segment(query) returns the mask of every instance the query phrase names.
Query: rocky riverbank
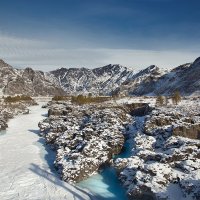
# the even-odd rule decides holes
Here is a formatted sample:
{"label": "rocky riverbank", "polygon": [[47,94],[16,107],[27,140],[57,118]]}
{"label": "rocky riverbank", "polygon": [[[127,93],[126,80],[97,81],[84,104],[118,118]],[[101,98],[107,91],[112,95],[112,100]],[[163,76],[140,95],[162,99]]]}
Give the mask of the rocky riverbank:
{"label": "rocky riverbank", "polygon": [[[157,106],[150,108],[147,103],[123,104],[107,103],[105,102],[103,106],[98,104],[77,106],[69,102],[51,103],[47,106],[49,107],[48,118],[39,123],[41,134],[56,152],[56,156],[55,165],[63,180],[70,182],[78,182],[87,178],[106,164],[112,164],[117,171],[119,178],[123,185],[127,190],[127,194],[130,199],[157,199],[161,200],[190,199],[200,199],[200,144],[199,137],[200,131],[199,127],[200,121],[200,98],[185,98],[179,105]],[[128,138],[129,143],[132,143],[133,148],[129,158],[119,158],[115,159],[113,156],[120,153],[123,148],[124,142]],[[152,98],[148,101],[152,104]]]}
{"label": "rocky riverbank", "polygon": [[28,114],[29,112],[28,106],[34,105],[38,104],[36,102],[32,100],[30,101],[23,101],[12,103],[5,103],[2,98],[2,100],[0,100],[0,131],[3,130],[4,130],[8,127],[7,122],[10,118],[12,118],[17,115],[20,114]]}
{"label": "rocky riverbank", "polygon": [[120,180],[127,189],[127,192],[130,198],[141,199],[164,199],[168,200],[181,199],[200,199],[200,143],[199,139],[200,129],[200,102],[198,98],[196,99],[189,99],[177,106],[170,105],[166,107],[159,107],[153,110],[151,114],[144,117],[135,117],[135,130],[132,134],[132,139],[134,146],[131,158],[116,159],[114,164],[118,171]]}
{"label": "rocky riverbank", "polygon": [[56,104],[51,105],[48,114],[48,118],[39,123],[40,130],[46,141],[49,144],[56,150],[56,158],[55,165],[63,180],[70,182],[78,182],[88,177],[99,170],[100,167],[109,163],[113,156],[120,153],[124,143],[124,135],[126,132],[126,127],[131,121],[130,115],[127,115],[125,111],[119,108],[108,108],[95,105],[85,105],[81,106],[64,103]]}

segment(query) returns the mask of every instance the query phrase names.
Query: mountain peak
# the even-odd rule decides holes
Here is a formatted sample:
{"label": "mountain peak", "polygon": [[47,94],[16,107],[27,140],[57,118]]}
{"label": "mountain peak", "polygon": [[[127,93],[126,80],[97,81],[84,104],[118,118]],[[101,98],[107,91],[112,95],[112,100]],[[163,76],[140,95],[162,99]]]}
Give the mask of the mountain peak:
{"label": "mountain peak", "polygon": [[96,68],[95,68],[92,70],[95,75],[100,76],[98,75],[109,74],[115,74],[120,73],[124,71],[131,71],[129,70],[125,67],[121,65],[117,64],[109,64],[102,67]]}
{"label": "mountain peak", "polygon": [[198,57],[193,63],[194,65],[199,64],[200,64],[200,57]]}
{"label": "mountain peak", "polygon": [[5,64],[4,60],[2,59],[0,59],[0,65],[1,63]]}
{"label": "mountain peak", "polygon": [[148,69],[149,71],[160,70],[158,69],[160,68],[155,65],[151,65],[145,69]]}
{"label": "mountain peak", "polygon": [[4,67],[9,68],[13,68],[2,59],[0,59],[0,67],[6,68]]}

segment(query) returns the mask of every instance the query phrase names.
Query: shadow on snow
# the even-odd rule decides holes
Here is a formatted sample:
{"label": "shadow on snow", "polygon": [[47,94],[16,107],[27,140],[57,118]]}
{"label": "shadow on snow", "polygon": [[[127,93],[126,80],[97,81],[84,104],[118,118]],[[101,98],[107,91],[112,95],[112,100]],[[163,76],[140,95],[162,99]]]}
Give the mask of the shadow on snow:
{"label": "shadow on snow", "polygon": [[[84,200],[84,198],[79,194],[68,187],[64,185],[62,180],[59,180],[57,176],[49,172],[44,169],[43,169],[39,166],[33,163],[32,163],[29,169],[33,172],[42,177],[46,179],[52,183],[60,187],[64,188],[64,189],[72,194],[77,198],[81,200]],[[83,193],[85,193],[88,197],[89,195],[91,199],[95,199],[93,197],[88,194],[88,193],[83,190],[79,189],[80,188],[74,187]],[[73,187],[72,185],[71,187]]]}
{"label": "shadow on snow", "polygon": [[[59,175],[55,169],[54,164],[54,160],[55,162],[56,155],[55,151],[52,150],[49,145],[46,144],[45,139],[41,137],[39,129],[35,130],[30,128],[29,132],[33,133],[38,135],[39,137],[38,143],[44,147],[45,151],[45,155],[41,155],[46,161],[50,170],[50,172],[33,163],[31,165],[29,169],[33,172],[58,186],[63,188],[67,191],[71,193],[77,198],[81,200],[85,200],[79,194],[69,188],[65,186],[64,182],[61,180]],[[112,168],[107,167],[103,170],[102,170],[101,174],[103,179],[102,182],[106,184],[108,188],[106,190],[113,194],[113,197],[104,197],[107,195],[103,193],[99,194],[101,195],[96,194],[92,194],[88,193],[79,187],[73,185],[76,189],[87,195],[93,200],[120,200],[118,199],[123,200],[127,199],[125,195],[125,192],[120,184],[120,183],[116,175],[116,171]],[[42,116],[47,117],[47,113]],[[100,186],[95,186],[98,187],[102,187]]]}

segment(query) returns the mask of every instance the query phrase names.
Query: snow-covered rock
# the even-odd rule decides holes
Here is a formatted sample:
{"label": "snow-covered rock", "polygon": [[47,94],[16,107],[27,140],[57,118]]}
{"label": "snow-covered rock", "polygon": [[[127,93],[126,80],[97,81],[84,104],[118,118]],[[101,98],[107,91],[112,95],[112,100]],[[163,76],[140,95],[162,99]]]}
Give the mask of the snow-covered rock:
{"label": "snow-covered rock", "polygon": [[8,127],[7,123],[8,119],[12,118],[17,115],[20,114],[29,114],[29,111],[28,106],[33,105],[37,104],[36,103],[35,101],[24,101],[13,103],[9,103],[9,104],[4,102],[4,101],[0,99],[0,130],[4,130]]}
{"label": "snow-covered rock", "polygon": [[[151,114],[145,117],[135,117],[135,130],[132,134],[132,138],[133,146],[131,158],[117,159],[113,162],[119,174],[119,178],[125,187],[130,198],[141,199],[164,199],[168,200],[189,199],[200,199],[200,153],[199,149],[200,147],[199,134],[198,136],[200,119],[199,100],[191,99],[184,100],[180,105],[175,106],[171,105],[166,107],[159,107],[153,110]],[[176,131],[177,127],[181,127],[178,132]]]}
{"label": "snow-covered rock", "polygon": [[88,177],[97,171],[102,166],[109,163],[113,156],[120,153],[124,143],[124,138],[123,134],[125,134],[127,123],[131,120],[130,115],[127,115],[122,109],[114,107],[106,108],[96,105],[85,105],[81,106],[64,103],[56,104],[57,103],[50,105],[49,113],[49,117],[43,121],[39,123],[40,130],[47,143],[51,145],[55,149],[57,154],[55,164],[57,169],[61,175],[62,179],[68,182],[78,182]]}

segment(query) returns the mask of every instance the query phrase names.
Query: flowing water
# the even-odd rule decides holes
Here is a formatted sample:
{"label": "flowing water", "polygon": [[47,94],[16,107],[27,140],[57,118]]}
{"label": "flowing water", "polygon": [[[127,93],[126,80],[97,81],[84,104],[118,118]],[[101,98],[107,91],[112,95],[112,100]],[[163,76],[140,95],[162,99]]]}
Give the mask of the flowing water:
{"label": "flowing water", "polygon": [[[115,169],[112,167],[107,167],[98,173],[93,175],[87,179],[77,184],[78,186],[88,190],[92,192],[99,200],[127,200],[126,192],[125,190],[118,179]],[[130,156],[132,147],[131,143],[127,140],[124,146],[124,150],[118,155],[114,158],[126,158]]]}

